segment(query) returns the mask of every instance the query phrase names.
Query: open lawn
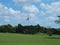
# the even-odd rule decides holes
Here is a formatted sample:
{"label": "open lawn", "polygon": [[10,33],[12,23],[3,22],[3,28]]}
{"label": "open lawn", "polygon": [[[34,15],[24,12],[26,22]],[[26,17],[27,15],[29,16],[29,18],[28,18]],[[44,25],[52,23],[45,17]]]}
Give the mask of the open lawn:
{"label": "open lawn", "polygon": [[38,34],[32,35],[24,34],[20,34],[8,33],[0,33],[0,45],[60,45],[60,35],[54,35],[50,37],[48,35],[44,34]]}

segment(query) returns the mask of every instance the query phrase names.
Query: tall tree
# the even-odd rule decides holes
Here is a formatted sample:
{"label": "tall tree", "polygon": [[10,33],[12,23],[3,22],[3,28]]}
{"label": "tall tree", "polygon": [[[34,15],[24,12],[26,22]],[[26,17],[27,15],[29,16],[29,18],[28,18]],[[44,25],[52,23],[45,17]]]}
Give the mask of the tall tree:
{"label": "tall tree", "polygon": [[21,24],[18,24],[16,31],[18,33],[23,33],[24,28],[23,27]]}
{"label": "tall tree", "polygon": [[55,23],[60,24],[60,16],[56,16],[59,18],[56,20],[55,19]]}

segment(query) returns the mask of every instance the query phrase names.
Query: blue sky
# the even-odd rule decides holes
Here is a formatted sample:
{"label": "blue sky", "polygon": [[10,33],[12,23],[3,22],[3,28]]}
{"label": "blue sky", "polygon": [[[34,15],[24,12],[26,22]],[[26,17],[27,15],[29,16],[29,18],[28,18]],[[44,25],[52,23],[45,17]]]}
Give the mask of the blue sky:
{"label": "blue sky", "polygon": [[[15,25],[19,24],[26,25],[35,25],[40,24],[41,26],[48,27],[49,26],[50,27],[59,28],[60,26],[54,22],[54,21],[58,19],[57,16],[60,15],[60,0],[0,0],[0,25],[8,24]],[[25,20],[29,17],[29,21]]]}

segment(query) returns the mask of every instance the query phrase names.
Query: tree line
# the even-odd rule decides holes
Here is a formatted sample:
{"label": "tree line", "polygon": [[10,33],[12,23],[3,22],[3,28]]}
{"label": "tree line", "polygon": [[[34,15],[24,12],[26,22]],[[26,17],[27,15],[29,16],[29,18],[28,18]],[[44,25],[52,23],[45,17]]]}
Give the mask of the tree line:
{"label": "tree line", "polygon": [[47,28],[39,25],[39,24],[32,26],[34,25],[24,26],[20,24],[16,25],[18,26],[13,26],[10,24],[6,24],[8,25],[0,25],[0,32],[5,33],[18,33],[27,34],[31,34],[42,33],[46,33],[55,34],[59,34],[60,36],[60,28],[57,29],[53,28]]}

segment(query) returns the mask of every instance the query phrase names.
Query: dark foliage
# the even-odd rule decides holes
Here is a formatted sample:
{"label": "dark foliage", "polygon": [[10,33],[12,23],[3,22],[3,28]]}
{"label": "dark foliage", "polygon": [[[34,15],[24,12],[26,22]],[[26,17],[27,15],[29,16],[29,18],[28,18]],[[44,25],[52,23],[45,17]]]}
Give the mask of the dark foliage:
{"label": "dark foliage", "polygon": [[16,25],[18,26],[13,26],[9,24],[7,25],[1,25],[0,28],[0,32],[5,33],[21,33],[26,34],[30,34],[43,33],[47,33],[48,32],[49,36],[51,36],[53,34],[59,34],[60,36],[60,29],[50,28],[50,30],[51,31],[47,31],[49,30],[49,28],[47,28],[43,27],[38,24],[34,26],[31,25],[27,26],[23,26],[20,24]]}

